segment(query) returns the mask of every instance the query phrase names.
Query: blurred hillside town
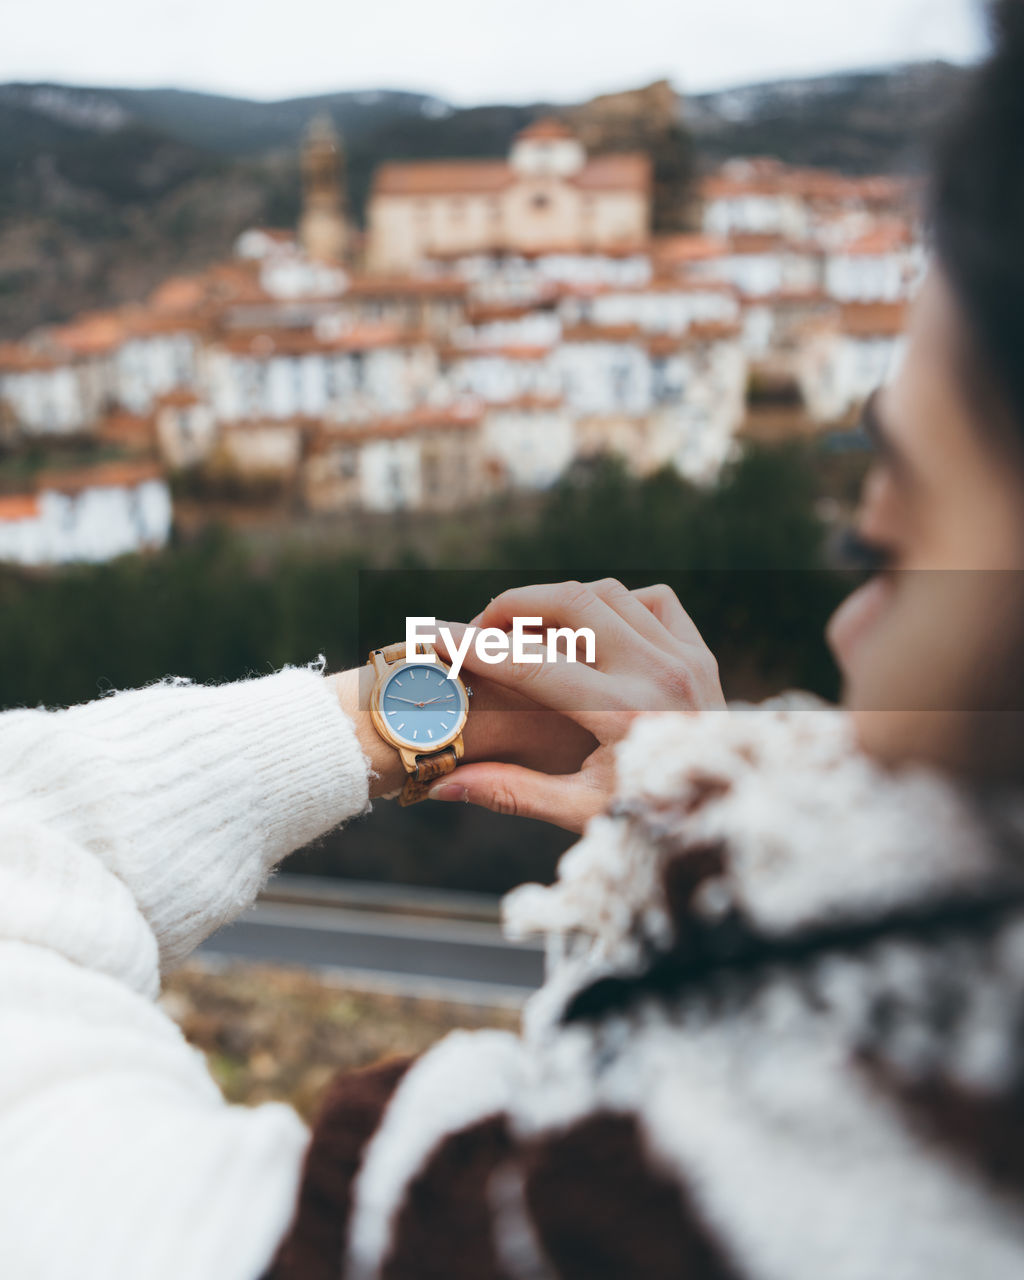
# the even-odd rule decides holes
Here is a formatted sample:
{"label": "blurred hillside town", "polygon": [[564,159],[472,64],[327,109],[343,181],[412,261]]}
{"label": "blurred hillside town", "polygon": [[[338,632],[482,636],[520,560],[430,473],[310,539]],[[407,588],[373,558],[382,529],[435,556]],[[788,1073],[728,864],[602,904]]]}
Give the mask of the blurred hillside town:
{"label": "blurred hillside town", "polygon": [[701,176],[681,231],[655,231],[652,157],[642,151],[593,152],[568,121],[548,116],[521,130],[505,158],[384,163],[374,173],[363,232],[350,216],[343,142],[328,119],[312,121],[302,150],[303,208],[297,228],[254,227],[237,237],[234,256],[195,273],[168,278],[142,303],[82,314],[0,346],[0,560],[29,565],[101,560],[167,543],[174,522],[174,491],[198,502],[231,499],[252,507],[285,494],[295,511],[323,517],[345,512],[458,512],[506,491],[545,489],[580,460],[615,453],[639,476],[667,466],[697,484],[712,483],[743,440],[851,429],[864,398],[885,378],[900,350],[907,307],[925,264],[914,180],[897,176],[853,176],[761,158],[736,158]]}

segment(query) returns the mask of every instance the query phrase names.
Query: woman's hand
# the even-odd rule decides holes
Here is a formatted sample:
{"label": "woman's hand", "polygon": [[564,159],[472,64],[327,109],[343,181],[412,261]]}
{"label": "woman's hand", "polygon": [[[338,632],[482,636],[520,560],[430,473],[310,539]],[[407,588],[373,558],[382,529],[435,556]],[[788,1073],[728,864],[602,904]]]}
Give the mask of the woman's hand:
{"label": "woman's hand", "polygon": [[[463,733],[465,762],[481,761],[514,764],[551,774],[575,773],[598,744],[585,728],[554,710],[539,706],[521,693],[490,678],[473,676],[471,711]],[[371,767],[370,792],[373,799],[400,791],[407,776],[397,750],[378,735],[368,709],[376,677],[373,668],[367,665],[328,677],[342,708],[351,719],[361,748]]]}
{"label": "woman's hand", "polygon": [[466,763],[430,790],[431,799],[467,801],[503,813],[534,817],[579,833],[591,817],[607,808],[614,791],[614,749],[638,714],[647,712],[721,710],[726,708],[715,659],[673,592],[665,585],[632,592],[613,578],[590,584],[574,582],[510,590],[497,597],[471,625],[510,631],[513,618],[542,617],[544,627],[590,628],[596,636],[596,662],[592,665],[562,659],[555,663],[523,664],[508,659],[497,665],[483,664],[471,646],[463,665],[475,685],[480,678],[560,717],[551,723],[551,733],[558,735],[560,725],[574,725],[588,734],[593,746],[576,770],[552,772],[543,760],[553,743],[535,741],[531,760],[528,743],[517,743],[517,753],[527,757],[527,762]]}

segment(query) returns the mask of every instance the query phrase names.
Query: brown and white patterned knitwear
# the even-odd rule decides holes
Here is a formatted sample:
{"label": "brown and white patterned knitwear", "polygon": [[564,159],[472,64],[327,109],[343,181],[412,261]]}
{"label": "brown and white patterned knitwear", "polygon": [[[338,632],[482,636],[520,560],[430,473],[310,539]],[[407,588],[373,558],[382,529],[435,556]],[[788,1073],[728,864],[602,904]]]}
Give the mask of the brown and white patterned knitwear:
{"label": "brown and white patterned knitwear", "polygon": [[846,717],[805,700],[788,700],[764,709],[692,718],[665,716],[640,720],[620,754],[620,801],[563,859],[555,886],[518,889],[505,903],[509,932],[548,937],[549,979],[527,1007],[522,1035],[456,1033],[414,1063],[392,1063],[336,1082],[314,1134],[298,1213],[271,1274],[274,1280],[680,1280],[1018,1280],[1024,1269],[1024,807],[1015,795],[969,795],[923,770],[888,775],[855,752]]}

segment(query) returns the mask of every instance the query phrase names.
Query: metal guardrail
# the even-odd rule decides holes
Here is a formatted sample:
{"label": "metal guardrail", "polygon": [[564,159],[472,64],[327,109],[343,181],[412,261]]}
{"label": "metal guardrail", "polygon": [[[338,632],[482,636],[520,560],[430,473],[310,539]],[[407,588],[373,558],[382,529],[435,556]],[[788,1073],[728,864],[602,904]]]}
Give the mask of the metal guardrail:
{"label": "metal guardrail", "polygon": [[260,901],[275,904],[333,907],[356,911],[497,924],[500,918],[500,897],[459,891],[443,891],[419,887],[289,874],[280,874],[273,877],[260,896]]}

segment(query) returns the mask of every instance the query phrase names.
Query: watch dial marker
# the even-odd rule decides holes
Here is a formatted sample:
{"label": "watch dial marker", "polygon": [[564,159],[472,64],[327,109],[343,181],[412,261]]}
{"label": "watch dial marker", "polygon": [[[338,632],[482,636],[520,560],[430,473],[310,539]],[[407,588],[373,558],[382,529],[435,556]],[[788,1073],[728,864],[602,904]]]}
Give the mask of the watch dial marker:
{"label": "watch dial marker", "polygon": [[[401,673],[392,676],[386,685],[380,704],[381,712],[390,723],[390,731],[398,737],[404,746],[440,750],[440,744],[451,740],[458,720],[465,712],[465,702],[457,685],[450,681],[442,670],[421,665],[402,669]],[[408,679],[422,678],[417,689],[406,690],[401,686],[408,685]],[[407,717],[403,722],[397,718],[401,715]]]}

